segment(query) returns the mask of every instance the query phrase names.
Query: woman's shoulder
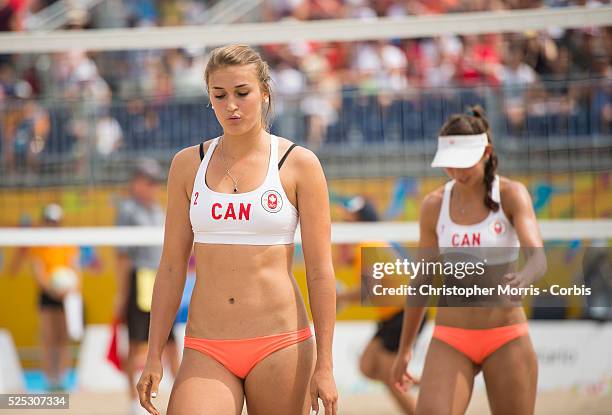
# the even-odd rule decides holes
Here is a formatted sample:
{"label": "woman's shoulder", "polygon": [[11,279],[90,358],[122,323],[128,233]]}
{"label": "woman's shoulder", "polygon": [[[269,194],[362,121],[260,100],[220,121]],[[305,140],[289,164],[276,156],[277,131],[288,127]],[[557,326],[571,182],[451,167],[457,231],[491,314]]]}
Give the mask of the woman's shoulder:
{"label": "woman's shoulder", "polygon": [[289,154],[290,154],[285,161],[286,164],[292,164],[301,167],[316,166],[320,165],[320,161],[314,152],[307,148],[295,143],[289,139],[278,136],[279,144],[279,160],[284,156],[292,145],[296,144]]}
{"label": "woman's shoulder", "polygon": [[529,194],[527,187],[522,182],[505,177],[499,176],[500,196],[502,201],[507,200],[509,202],[520,200]]}
{"label": "woman's shoulder", "polygon": [[499,176],[500,189],[500,193],[513,194],[518,192],[527,191],[526,186],[522,182],[508,178],[509,177]]}
{"label": "woman's shoulder", "polygon": [[522,182],[504,177],[500,177],[500,195],[501,203],[505,212],[510,215],[517,209],[526,206],[531,205],[531,197],[527,188]]}
{"label": "woman's shoulder", "polygon": [[204,155],[208,149],[213,142],[217,138],[209,138],[211,139],[206,139],[198,144],[183,148],[176,153],[175,154],[173,160],[181,161],[182,162],[197,159],[199,164],[200,158],[200,146],[202,145]]}
{"label": "woman's shoulder", "polygon": [[[195,175],[201,162],[200,155],[200,144],[196,144],[182,149],[175,153],[172,160],[170,168],[170,174],[176,175],[180,177],[191,178]],[[204,145],[203,151],[205,153],[213,140],[208,140],[203,143]]]}
{"label": "woman's shoulder", "polygon": [[421,207],[421,212],[427,212],[433,210],[439,211],[441,207],[443,199],[445,186],[443,185],[430,192],[426,194],[423,200]]}
{"label": "woman's shoulder", "polygon": [[441,186],[425,195],[421,204],[419,219],[421,226],[426,228],[435,229],[442,206],[444,191],[444,186]]}
{"label": "woman's shoulder", "polygon": [[186,147],[176,152],[173,158],[172,163],[173,165],[179,163],[182,165],[186,162],[189,162],[199,158],[199,144],[187,147]]}

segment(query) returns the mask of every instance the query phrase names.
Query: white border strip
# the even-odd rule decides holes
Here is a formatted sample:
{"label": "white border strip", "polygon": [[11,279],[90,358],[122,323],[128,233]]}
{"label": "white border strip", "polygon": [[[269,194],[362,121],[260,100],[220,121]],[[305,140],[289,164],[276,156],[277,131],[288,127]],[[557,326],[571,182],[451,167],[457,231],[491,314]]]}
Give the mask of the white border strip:
{"label": "white border strip", "polygon": [[610,26],[612,21],[612,6],[603,6],[598,8],[575,7],[465,13],[455,13],[439,15],[413,16],[398,18],[326,20],[322,21],[286,21],[266,23],[198,26],[163,27],[128,29],[102,29],[92,30],[6,33],[0,35],[0,53],[25,53],[63,51],[71,49],[106,50],[160,49],[186,47],[207,47],[235,43],[246,43],[250,45],[273,44],[284,44],[302,41],[353,41],[382,39],[431,37],[449,34],[474,34],[508,32],[521,32],[527,30],[564,29],[585,27]]}
{"label": "white border strip", "polygon": [[[161,245],[163,241],[163,227],[83,227],[81,228],[0,228],[0,246],[74,245],[89,246],[107,245],[114,246],[150,246]],[[419,231],[417,222],[379,222],[375,223],[334,223],[332,227],[332,243],[356,243],[366,241],[418,242]],[[541,232],[544,240],[559,240],[564,241],[580,239],[612,239],[612,220],[543,220],[539,221]],[[295,242],[300,243],[300,236],[298,231]]]}

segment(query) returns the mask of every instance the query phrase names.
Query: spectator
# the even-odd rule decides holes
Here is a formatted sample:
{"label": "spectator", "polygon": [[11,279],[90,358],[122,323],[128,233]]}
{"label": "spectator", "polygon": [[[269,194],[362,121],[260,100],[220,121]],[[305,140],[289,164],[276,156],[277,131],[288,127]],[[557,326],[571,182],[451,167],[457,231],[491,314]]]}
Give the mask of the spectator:
{"label": "spectator", "polygon": [[329,126],[337,121],[338,113],[340,83],[334,72],[330,70],[330,66],[327,60],[322,56],[320,52],[315,52],[308,55],[303,61],[302,71],[306,74],[308,81],[308,90],[301,104],[301,109],[306,116],[307,120],[307,130],[306,143],[309,148],[316,149],[322,144]]}
{"label": "spectator", "polygon": [[[503,99],[500,106],[512,133],[521,134],[524,130],[526,107],[534,108],[538,134],[569,132],[567,119],[577,123],[576,132],[607,131],[609,121],[606,89],[600,90],[595,82],[567,84],[569,79],[605,77],[612,51],[612,28],[583,28],[561,31],[530,31],[505,35],[447,36],[438,38],[325,43],[317,42],[297,42],[286,45],[267,45],[261,49],[271,65],[276,81],[280,83],[275,131],[294,136],[315,149],[326,142],[327,137],[358,133],[363,138],[384,138],[381,124],[388,131],[398,131],[403,123],[422,120],[411,133],[429,137],[430,125],[437,125],[450,110],[457,111],[483,97],[475,87],[502,85]],[[88,162],[86,156],[92,143],[101,155],[134,148],[150,148],[141,143],[154,141],[163,147],[180,147],[193,138],[184,131],[211,121],[199,119],[175,98],[204,93],[199,86],[203,64],[201,51],[164,49],[97,53],[72,52],[42,55],[34,59],[25,54],[0,56],[0,103],[7,103],[0,109],[2,158],[13,166],[18,158],[24,163],[24,140],[18,141],[18,157],[14,149],[15,129],[22,119],[13,102],[16,97],[63,99],[68,105],[67,121],[52,111],[49,120],[50,140],[75,140],[76,146],[58,145],[62,148],[73,148],[82,172]],[[542,1],[504,0],[487,1],[478,0],[268,0],[259,14],[269,22],[287,18],[300,20],[393,17],[422,14],[511,9],[544,6]],[[91,22],[83,12],[69,23],[72,27],[178,25],[198,22],[207,10],[196,0],[174,0],[166,2],[143,0],[114,0],[124,7],[94,9]],[[0,29],[21,31],[20,16],[39,11],[54,0],[0,0]],[[110,101],[120,99],[119,108],[139,98],[157,114],[144,114],[144,109],[134,119],[115,113],[108,119]],[[357,89],[364,95],[377,94],[355,103],[351,97],[342,97],[339,91]],[[533,95],[524,93],[537,81],[544,83]],[[547,7],[563,7],[572,2],[545,2]],[[590,7],[601,5],[598,1],[580,1]],[[33,149],[42,149],[45,142],[39,139]],[[504,58],[502,66],[501,50],[512,50]],[[26,122],[20,126],[20,131],[29,130]],[[365,116],[351,113],[357,107]],[[422,92],[412,87],[432,88]],[[143,137],[145,133],[154,135],[150,140]]]}
{"label": "spectator", "polygon": [[98,155],[104,158],[108,158],[116,152],[121,147],[123,139],[123,132],[117,120],[111,116],[108,110],[103,110],[96,123],[96,147]]}
{"label": "spectator", "polygon": [[[40,290],[39,304],[42,353],[42,364],[49,391],[63,390],[63,378],[70,361],[67,326],[63,300],[73,290],[80,291],[80,280],[79,251],[77,247],[71,246],[41,246],[32,249],[30,255],[35,277]],[[57,204],[48,204],[43,211],[43,226],[56,227],[61,225],[63,218],[63,209]]]}
{"label": "spectator", "polygon": [[[149,331],[150,309],[153,285],[161,255],[161,246],[150,246],[146,247],[117,248],[117,293],[115,298],[114,321],[127,323],[129,346],[128,356],[124,368],[128,383],[128,389],[131,400],[132,413],[144,413],[137,399],[135,381],[144,367],[147,353],[147,344]],[[153,159],[143,159],[138,162],[131,178],[129,196],[119,205],[117,222],[117,226],[164,226],[164,212],[157,200],[158,185],[162,178],[162,169]],[[173,375],[177,373],[179,363],[177,346],[171,331],[164,354],[171,366]]]}
{"label": "spectator", "polygon": [[272,71],[272,78],[276,87],[277,97],[274,110],[276,118],[275,128],[280,136],[289,137],[296,137],[303,136],[303,129],[300,122],[301,121],[300,102],[299,97],[304,94],[306,86],[306,79],[302,72],[286,62],[281,61],[275,70]]}
{"label": "spectator", "polygon": [[467,35],[463,37],[463,51],[458,62],[456,74],[458,84],[462,86],[471,87],[482,85],[498,85],[499,81],[498,77],[500,65],[500,57],[497,50],[498,42],[497,36],[481,36]]}
{"label": "spectator", "polygon": [[612,133],[612,66],[609,61],[608,57],[601,56],[598,58],[599,72],[601,77],[598,81],[599,87],[594,89],[592,100],[592,109],[594,116],[593,126],[596,133],[603,134],[608,134]]}
{"label": "spectator", "polygon": [[558,56],[558,50],[557,46],[548,33],[544,31],[538,32],[532,31],[528,31],[524,34],[525,42],[525,52],[523,56],[521,56],[521,60],[530,66],[539,74],[544,77],[550,75],[554,70],[554,64],[557,60]]}
{"label": "spectator", "polygon": [[534,70],[523,61],[523,51],[517,47],[513,47],[507,52],[506,64],[502,66],[501,73],[501,81],[504,88],[504,110],[509,123],[510,131],[516,134],[520,133],[523,127],[525,120],[525,109],[526,99],[529,92],[529,87],[536,81],[537,76]]}
{"label": "spectator", "polygon": [[7,153],[5,159],[9,172],[14,168],[21,172],[29,171],[37,165],[40,153],[44,150],[49,132],[50,126],[48,112],[43,108],[34,100],[29,99],[20,103],[14,114],[14,129],[10,130],[6,144]]}

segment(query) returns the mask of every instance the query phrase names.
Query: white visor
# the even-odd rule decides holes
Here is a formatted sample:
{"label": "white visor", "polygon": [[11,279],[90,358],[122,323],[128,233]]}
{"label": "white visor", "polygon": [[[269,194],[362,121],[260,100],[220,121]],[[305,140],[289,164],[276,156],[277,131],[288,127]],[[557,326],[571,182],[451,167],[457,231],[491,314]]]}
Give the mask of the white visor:
{"label": "white visor", "polygon": [[442,136],[438,137],[438,147],[434,159],[431,164],[432,167],[468,168],[476,165],[483,155],[488,142],[486,133],[474,135],[462,135]]}

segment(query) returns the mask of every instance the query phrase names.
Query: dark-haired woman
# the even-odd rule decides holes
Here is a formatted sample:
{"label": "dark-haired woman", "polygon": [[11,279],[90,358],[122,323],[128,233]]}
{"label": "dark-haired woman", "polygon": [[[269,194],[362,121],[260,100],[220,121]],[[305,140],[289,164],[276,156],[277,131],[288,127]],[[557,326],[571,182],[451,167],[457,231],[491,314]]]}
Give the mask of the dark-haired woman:
{"label": "dark-haired woman", "polygon": [[[473,107],[468,114],[452,115],[442,128],[438,140],[438,149],[431,167],[442,167],[452,180],[426,196],[420,211],[420,236],[419,247],[424,254],[433,257],[467,247],[486,248],[491,254],[495,266],[515,263],[519,247],[528,253],[528,259],[522,270],[502,274],[501,283],[514,288],[526,287],[545,272],[545,261],[540,250],[524,249],[543,247],[529,193],[521,183],[496,175],[497,160],[488,123],[481,108]],[[522,308],[512,302],[513,306],[477,307],[440,307],[437,312],[434,333],[426,358],[417,405],[417,414],[464,414],[469,403],[475,377],[482,369],[491,410],[493,414],[532,414],[534,410],[537,380],[537,360],[528,333],[527,320]],[[392,381],[401,389],[412,381],[406,370],[411,357],[411,350],[425,307],[408,307],[405,311],[400,347],[392,372]]]}

